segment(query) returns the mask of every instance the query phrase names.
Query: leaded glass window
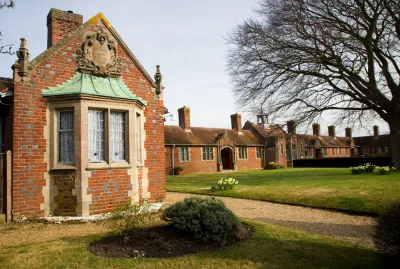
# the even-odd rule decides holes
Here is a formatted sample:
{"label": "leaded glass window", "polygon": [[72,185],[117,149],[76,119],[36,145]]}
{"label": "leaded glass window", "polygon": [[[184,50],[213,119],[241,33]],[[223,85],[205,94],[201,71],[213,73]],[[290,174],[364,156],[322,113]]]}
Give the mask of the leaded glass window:
{"label": "leaded glass window", "polygon": [[213,148],[211,147],[202,147],[202,160],[205,161],[210,161],[214,160],[213,153]]}
{"label": "leaded glass window", "polygon": [[180,147],[180,162],[188,162],[189,160],[189,148],[187,147]]}
{"label": "leaded glass window", "polygon": [[88,113],[88,158],[89,162],[100,162],[105,161],[105,115],[104,111],[96,110],[89,110]]}
{"label": "leaded glass window", "polygon": [[247,147],[239,147],[238,149],[239,153],[238,151],[239,154],[238,155],[239,159],[247,159],[248,157]]}
{"label": "leaded glass window", "polygon": [[58,128],[59,138],[59,163],[64,164],[74,164],[74,111],[60,111],[59,114]]}
{"label": "leaded glass window", "polygon": [[110,157],[111,161],[118,161],[125,160],[125,147],[126,143],[125,126],[125,112],[110,112]]}

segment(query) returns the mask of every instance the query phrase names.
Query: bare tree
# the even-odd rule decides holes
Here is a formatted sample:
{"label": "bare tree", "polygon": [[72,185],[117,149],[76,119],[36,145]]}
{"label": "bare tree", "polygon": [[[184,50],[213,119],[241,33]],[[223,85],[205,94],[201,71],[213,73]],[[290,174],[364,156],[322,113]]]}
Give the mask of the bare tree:
{"label": "bare tree", "polygon": [[230,47],[228,57],[228,68],[235,86],[234,91],[237,97],[237,102],[248,108],[264,106],[272,116],[290,116],[298,122],[312,121],[323,113],[328,112],[336,116],[337,123],[361,122],[379,117],[388,123],[390,128],[393,163],[400,169],[400,10],[400,1],[396,0],[260,0],[259,7],[255,11],[255,17],[242,22],[227,38]]}
{"label": "bare tree", "polygon": [[[5,54],[14,54],[14,52],[12,52],[12,48],[13,44],[8,44],[6,45],[0,45],[0,53]],[[9,0],[5,2],[0,2],[0,9],[7,8],[14,8],[15,4],[15,1],[13,0]],[[2,40],[2,36],[3,38],[2,31],[2,30],[0,30],[0,43]]]}

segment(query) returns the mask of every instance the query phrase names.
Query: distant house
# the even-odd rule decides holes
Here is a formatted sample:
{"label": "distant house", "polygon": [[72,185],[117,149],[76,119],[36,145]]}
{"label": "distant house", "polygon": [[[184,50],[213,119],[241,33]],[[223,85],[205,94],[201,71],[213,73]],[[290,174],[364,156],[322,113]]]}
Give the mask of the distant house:
{"label": "distant house", "polygon": [[100,13],[84,23],[81,15],[52,8],[47,17],[48,35],[48,48],[33,60],[29,60],[28,42],[21,38],[21,45],[17,53],[18,61],[12,66],[14,79],[0,79],[0,151],[12,150],[12,217],[37,217],[53,215],[84,216],[109,212],[119,205],[145,198],[152,202],[165,200],[164,124],[162,115],[164,111],[162,77],[158,67],[153,80],[105,17]]}
{"label": "distant house", "polygon": [[[279,143],[283,144],[285,140],[285,133],[280,127],[272,126],[268,129],[258,127],[258,125],[247,122],[242,129],[241,114],[235,114],[231,115],[232,129],[200,127],[192,127],[190,120],[190,108],[184,106],[178,110],[179,118],[179,126],[171,126],[167,125],[164,127],[165,147],[166,173],[171,174],[176,174],[181,167],[183,174],[201,172],[213,172],[229,170],[237,171],[263,168],[269,161],[280,162],[285,166],[285,159],[280,157],[278,151],[279,147]],[[264,133],[273,134],[275,137],[266,137]]]}
{"label": "distant house", "polygon": [[390,145],[388,135],[379,136],[378,127],[374,125],[375,135],[366,137],[352,137],[352,128],[345,128],[345,137],[336,135],[335,126],[328,126],[328,135],[321,135],[319,124],[313,124],[313,134],[297,134],[294,121],[287,121],[287,132],[277,125],[269,124],[264,114],[257,115],[257,123],[247,121],[242,128],[240,113],[231,115],[231,129],[200,127],[192,127],[190,121],[190,110],[187,106],[178,110],[179,118],[179,126],[165,125],[164,130],[165,144],[166,174],[213,172],[219,172],[229,170],[240,171],[254,169],[261,169],[270,162],[278,163],[286,167],[293,167],[293,161],[299,159],[324,158],[342,158],[373,154],[390,154]]}

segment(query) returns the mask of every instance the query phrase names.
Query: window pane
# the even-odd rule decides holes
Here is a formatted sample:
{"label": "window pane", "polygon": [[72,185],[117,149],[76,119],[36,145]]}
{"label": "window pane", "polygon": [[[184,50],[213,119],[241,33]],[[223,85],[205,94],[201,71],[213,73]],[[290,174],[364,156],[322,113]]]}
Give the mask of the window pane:
{"label": "window pane", "polygon": [[110,159],[113,161],[125,160],[125,113],[123,112],[111,112],[110,115]]}
{"label": "window pane", "polygon": [[105,133],[104,112],[96,110],[89,110],[88,117],[88,156],[89,162],[100,162],[105,160],[104,154],[105,152],[105,143],[104,145]]}
{"label": "window pane", "polygon": [[59,116],[59,162],[65,164],[69,164],[74,163],[74,111],[60,111]]}

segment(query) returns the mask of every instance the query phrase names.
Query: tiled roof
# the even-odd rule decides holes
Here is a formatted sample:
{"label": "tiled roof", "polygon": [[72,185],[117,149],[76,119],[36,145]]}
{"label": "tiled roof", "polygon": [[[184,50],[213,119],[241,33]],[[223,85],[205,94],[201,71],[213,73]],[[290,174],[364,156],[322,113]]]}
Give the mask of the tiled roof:
{"label": "tiled roof", "polygon": [[249,130],[242,130],[241,134],[232,129],[217,128],[195,127],[191,127],[190,131],[186,131],[179,126],[164,125],[165,144],[186,145],[217,145],[216,137],[227,132],[228,135],[235,140],[235,145],[263,145],[259,139]]}
{"label": "tiled roof", "polygon": [[373,146],[390,145],[390,135],[388,134],[384,135],[380,135],[377,137],[372,136],[354,137],[353,140],[355,141],[355,145],[358,146]]}
{"label": "tiled roof", "polygon": [[13,79],[0,77],[0,92],[6,92],[13,89],[14,87],[14,83]]}
{"label": "tiled roof", "polygon": [[249,126],[253,127],[259,134],[265,138],[267,137],[274,136],[285,136],[286,134],[286,133],[280,126],[276,125],[269,125],[265,128],[258,124],[248,121],[247,121],[244,128],[246,128],[247,130],[248,126]]}
{"label": "tiled roof", "polygon": [[308,146],[312,147],[316,145],[317,144],[321,145],[323,147],[336,147],[340,146],[343,147],[347,147],[351,145],[351,139],[346,137],[339,137],[323,136],[319,136],[303,134],[298,134],[297,137],[304,140],[305,145]]}

